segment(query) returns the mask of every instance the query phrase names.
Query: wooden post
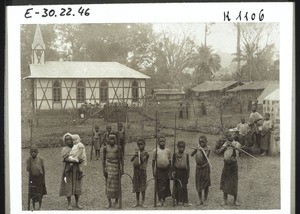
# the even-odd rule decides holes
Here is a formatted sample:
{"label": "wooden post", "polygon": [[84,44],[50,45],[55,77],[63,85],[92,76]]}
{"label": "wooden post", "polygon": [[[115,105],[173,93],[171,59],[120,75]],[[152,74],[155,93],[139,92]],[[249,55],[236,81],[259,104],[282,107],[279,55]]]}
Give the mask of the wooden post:
{"label": "wooden post", "polygon": [[[175,158],[175,154],[176,150],[175,152],[176,138],[176,112],[175,114],[175,119],[174,132],[174,136],[173,151],[173,157],[174,157],[172,162],[173,168],[174,170],[175,164],[174,166]],[[172,196],[173,194],[172,200],[172,204],[174,208],[175,206],[175,178],[173,178],[173,192]]]}
{"label": "wooden post", "polygon": [[122,209],[122,194],[121,181],[122,173],[123,169],[121,169],[122,161],[121,146],[119,138],[119,131],[118,127],[119,121],[119,113],[118,115],[119,108],[120,107],[116,106],[117,126],[117,138],[118,154],[118,169],[119,185],[119,209]]}
{"label": "wooden post", "polygon": [[155,160],[155,179],[154,177],[155,181],[154,194],[154,207],[158,206],[157,205],[157,176],[156,171],[157,173],[157,155],[158,139],[158,113],[156,109],[156,127],[155,125],[156,129],[156,140],[155,155],[156,153]]}

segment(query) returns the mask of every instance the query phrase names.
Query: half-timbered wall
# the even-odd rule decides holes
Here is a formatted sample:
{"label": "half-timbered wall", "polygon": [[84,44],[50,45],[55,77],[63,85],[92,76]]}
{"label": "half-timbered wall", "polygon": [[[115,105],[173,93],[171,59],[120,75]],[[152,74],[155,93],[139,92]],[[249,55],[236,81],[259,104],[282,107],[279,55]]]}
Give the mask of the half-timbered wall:
{"label": "half-timbered wall", "polygon": [[[92,104],[98,103],[103,104],[110,103],[108,104],[117,103],[126,103],[130,106],[134,105],[137,106],[143,105],[145,97],[145,79],[35,79],[34,85],[35,87],[35,109],[62,109],[79,108],[84,102],[82,98],[83,96],[86,100],[90,99]],[[99,98],[107,93],[107,95],[102,99]],[[100,93],[101,89],[103,93]]]}

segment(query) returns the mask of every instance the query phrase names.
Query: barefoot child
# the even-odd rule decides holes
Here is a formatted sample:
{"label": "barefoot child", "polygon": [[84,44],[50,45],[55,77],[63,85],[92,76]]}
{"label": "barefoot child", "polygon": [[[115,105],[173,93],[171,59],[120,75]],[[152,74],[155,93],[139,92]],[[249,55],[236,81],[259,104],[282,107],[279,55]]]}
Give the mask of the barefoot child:
{"label": "barefoot child", "polygon": [[45,184],[45,177],[44,160],[36,155],[38,155],[38,148],[34,146],[30,148],[30,157],[27,159],[26,164],[26,169],[29,173],[29,197],[32,201],[33,205],[33,209],[35,210],[35,203],[39,201],[39,205],[38,210],[40,210],[42,205],[42,201],[43,195],[47,195],[47,192]]}
{"label": "barefoot child", "polygon": [[119,153],[120,147],[116,144],[117,142],[116,135],[114,134],[109,134],[108,137],[109,140],[108,145],[104,146],[103,151],[103,162],[102,160],[103,168],[103,173],[106,180],[106,193],[108,201],[108,205],[106,207],[107,209],[112,207],[112,204],[111,199],[115,199],[115,205],[117,204],[120,197],[120,189],[119,172],[120,174],[119,167],[119,161],[121,161],[121,157],[119,157]]}
{"label": "barefoot child", "polygon": [[[155,149],[154,149],[152,157],[153,157],[152,163],[152,167],[153,177],[157,177],[157,189],[159,204],[159,206],[163,206],[163,203],[168,196],[171,196],[170,185],[170,179],[171,159],[171,153],[170,149],[166,148],[165,147],[166,141],[165,137],[159,137],[158,141],[159,143],[159,147]],[[157,151],[157,159],[156,156],[156,149]]]}
{"label": "barefoot child", "polygon": [[188,206],[188,194],[187,187],[189,176],[190,169],[189,162],[189,156],[185,151],[185,149],[186,145],[184,141],[178,141],[177,145],[178,151],[178,152],[173,155],[173,169],[172,176],[174,180],[175,178],[175,184],[173,188],[175,200],[176,200],[176,204],[182,203],[184,207],[185,206]]}
{"label": "barefoot child", "polygon": [[208,196],[209,190],[209,186],[211,185],[210,172],[210,165],[209,160],[210,150],[207,145],[207,140],[206,136],[203,135],[199,137],[198,141],[199,145],[198,148],[193,151],[191,155],[192,156],[197,155],[195,156],[196,166],[196,179],[195,177],[196,185],[196,189],[198,193],[199,200],[197,204],[199,206],[203,204],[202,192],[204,189],[204,201],[206,201]]}
{"label": "barefoot child", "polygon": [[[136,193],[136,204],[132,207],[136,207],[141,205],[144,208],[148,207],[144,204],[145,200],[145,193],[147,186],[147,175],[146,171],[149,157],[148,152],[145,151],[145,140],[140,138],[137,142],[138,150],[135,155],[131,158],[131,162],[133,162],[134,171],[133,180],[133,192]],[[139,203],[140,193],[142,193],[142,200],[141,204]]]}
{"label": "barefoot child", "polygon": [[234,139],[230,136],[228,136],[227,140],[224,144],[221,149],[222,150],[224,151],[224,164],[222,172],[220,184],[220,188],[223,192],[223,201],[222,206],[226,205],[227,203],[228,194],[234,196],[234,206],[238,206],[237,202],[238,184],[238,170],[237,159],[239,156],[239,150],[241,147],[240,143],[232,140]]}
{"label": "barefoot child", "polygon": [[[80,163],[79,165],[78,163],[79,175],[79,179],[81,179],[84,175],[83,170],[81,164],[83,163],[85,166],[86,164],[86,157],[85,146],[80,142],[81,140],[79,136],[80,135],[74,134],[76,135],[72,135],[73,141],[73,146],[69,154],[69,159],[74,161]],[[69,172],[70,169],[68,168],[66,168],[66,172]],[[73,164],[71,162],[70,166],[71,168]]]}
{"label": "barefoot child", "polygon": [[94,129],[93,136],[93,144],[95,151],[96,160],[98,160],[100,157],[100,151],[101,147],[100,143],[101,135],[99,128],[99,127],[97,124]]}
{"label": "barefoot child", "polygon": [[262,136],[261,141],[260,147],[262,151],[262,154],[260,155],[266,155],[269,149],[270,142],[270,138],[271,132],[270,132],[273,128],[273,124],[271,120],[270,119],[270,115],[269,113],[265,113],[264,118],[264,120],[262,125],[261,138]]}

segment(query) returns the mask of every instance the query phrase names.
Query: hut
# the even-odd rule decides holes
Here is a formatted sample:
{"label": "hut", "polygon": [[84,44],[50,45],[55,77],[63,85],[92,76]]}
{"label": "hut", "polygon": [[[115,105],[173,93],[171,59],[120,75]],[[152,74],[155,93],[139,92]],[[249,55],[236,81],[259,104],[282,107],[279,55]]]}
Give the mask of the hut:
{"label": "hut", "polygon": [[251,106],[253,102],[257,101],[257,103],[260,99],[260,104],[262,104],[261,102],[265,96],[266,96],[270,93],[276,88],[278,88],[279,84],[277,81],[261,81],[257,82],[247,82],[240,86],[234,88],[227,91],[228,94],[232,94],[233,95],[239,100],[242,105],[242,108],[245,109],[251,110]]}
{"label": "hut", "polygon": [[45,62],[44,58],[45,52],[45,46],[39,25],[37,25],[32,46],[32,64],[30,64],[30,75],[24,78],[32,81],[33,99],[34,109],[40,110],[59,109],[65,109],[78,108],[86,102],[99,105],[120,103],[130,106],[138,106],[144,103],[146,87],[146,80],[150,77],[117,62],[96,62],[64,61],[57,61]]}
{"label": "hut", "polygon": [[263,113],[268,113],[270,114],[270,118],[273,122],[274,124],[274,128],[272,132],[271,133],[270,147],[269,151],[270,155],[275,155],[279,153],[280,151],[280,96],[279,92],[280,92],[279,88],[278,88],[264,98],[263,103]]}
{"label": "hut", "polygon": [[225,95],[226,91],[234,88],[238,86],[242,85],[242,83],[235,81],[206,81],[196,86],[191,89],[193,98],[194,97],[197,97],[201,99],[201,97],[206,98],[218,98],[224,95]]}
{"label": "hut", "polygon": [[154,89],[154,97],[159,101],[173,101],[184,100],[185,98],[185,92],[179,89]]}

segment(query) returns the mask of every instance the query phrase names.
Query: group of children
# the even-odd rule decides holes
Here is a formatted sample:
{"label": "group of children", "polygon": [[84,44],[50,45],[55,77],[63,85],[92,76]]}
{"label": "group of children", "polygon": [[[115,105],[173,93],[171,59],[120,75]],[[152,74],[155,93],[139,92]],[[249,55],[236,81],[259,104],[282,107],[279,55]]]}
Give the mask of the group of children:
{"label": "group of children", "polygon": [[[177,205],[189,206],[188,193],[187,185],[190,173],[190,164],[189,155],[186,151],[186,143],[183,141],[177,141],[177,151],[172,155],[170,149],[165,147],[166,143],[166,138],[161,135],[158,139],[158,147],[152,151],[152,172],[156,182],[155,186],[158,199],[158,206],[163,206],[166,198],[172,195]],[[95,147],[96,151],[96,159],[100,158],[100,153],[101,143],[103,146],[103,155],[102,160],[103,173],[106,183],[106,194],[108,201],[107,209],[113,206],[112,200],[115,199],[115,205],[119,204],[121,192],[121,176],[124,172],[124,157],[125,133],[123,129],[123,124],[118,124],[119,133],[112,133],[109,125],[100,145],[100,139],[99,126],[96,126],[93,135],[94,147],[96,142],[99,143],[99,147]],[[220,150],[224,155],[224,165],[221,178],[220,188],[224,193],[224,206],[227,202],[228,193],[234,196],[234,205],[237,205],[237,186],[238,182],[237,167],[237,159],[241,148],[240,143],[234,140],[231,135],[227,135],[226,142],[221,146]],[[210,176],[211,165],[209,159],[211,150],[207,145],[207,139],[204,135],[199,137],[198,143],[197,147],[192,147],[193,150],[190,156],[195,157],[196,167],[195,172],[195,183],[198,194],[198,201],[197,205],[202,205],[207,200],[211,183]],[[147,207],[145,203],[145,194],[147,186],[147,169],[149,154],[145,149],[146,144],[144,138],[137,140],[137,148],[135,153],[131,159],[133,166],[133,191],[136,195],[136,202],[133,207]],[[42,203],[42,196],[47,194],[45,183],[45,172],[43,159],[37,156],[38,152],[37,147],[32,147],[30,151],[30,156],[27,161],[27,170],[29,173],[30,184],[29,195],[33,202],[33,207],[35,210],[35,203],[39,201],[39,210]],[[69,152],[64,155],[69,159],[79,164],[79,179],[81,179],[84,175],[81,165],[85,165],[87,160],[84,145],[81,143],[78,135],[72,135],[73,145]],[[65,171],[65,180],[70,169],[66,166]],[[171,179],[174,183],[173,188],[171,193],[170,183]]]}
{"label": "group of children", "polygon": [[245,149],[246,150],[250,151],[254,149],[255,150],[260,150],[262,156],[263,155],[267,155],[270,145],[270,138],[271,132],[273,129],[273,123],[270,119],[270,115],[269,113],[265,113],[263,118],[256,110],[256,106],[252,106],[252,111],[250,115],[248,123],[247,124],[244,118],[242,118],[240,123],[238,124],[236,129],[238,134],[237,139]]}

